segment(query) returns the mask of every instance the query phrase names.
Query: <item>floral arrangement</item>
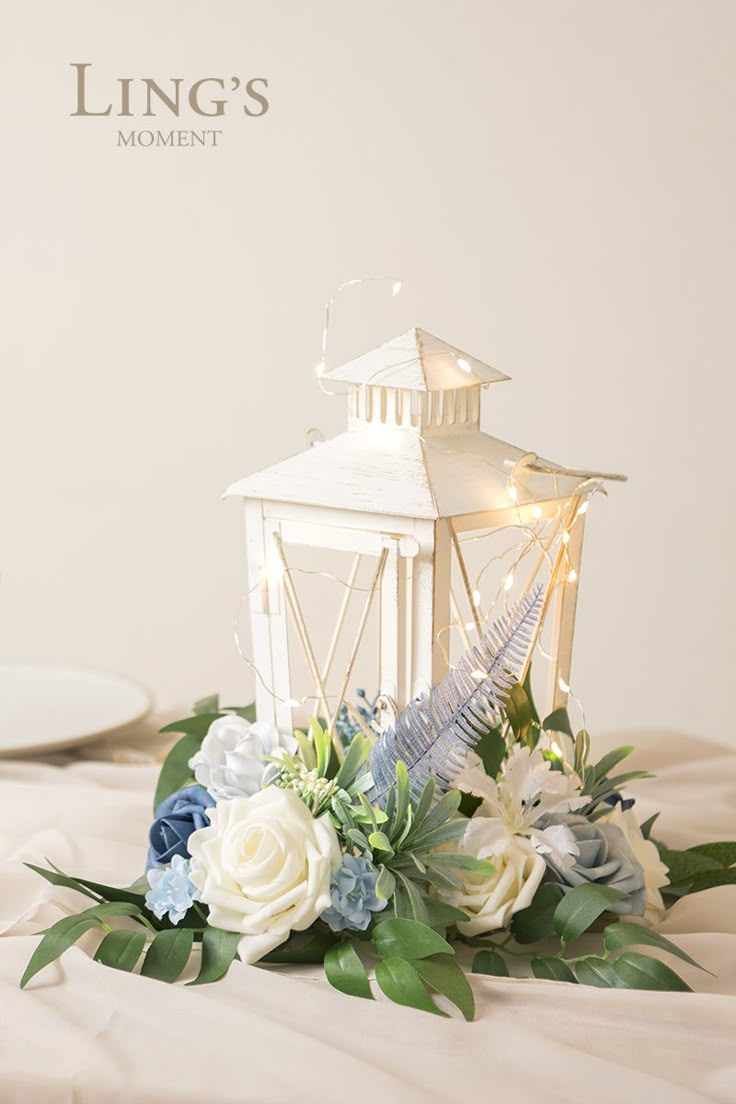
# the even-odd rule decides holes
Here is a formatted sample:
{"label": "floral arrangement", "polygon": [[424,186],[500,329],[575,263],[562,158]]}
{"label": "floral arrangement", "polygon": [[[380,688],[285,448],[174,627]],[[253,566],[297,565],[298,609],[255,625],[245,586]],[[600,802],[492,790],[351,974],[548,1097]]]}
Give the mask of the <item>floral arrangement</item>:
{"label": "floral arrangement", "polygon": [[[94,956],[101,964],[169,982],[181,978],[193,957],[192,985],[224,977],[236,957],[246,964],[322,963],[329,983],[345,994],[372,999],[374,987],[399,1004],[446,1016],[435,995],[472,1020],[475,1006],[467,973],[508,976],[511,963],[540,978],[599,986],[685,990],[689,987],[667,963],[645,951],[655,949],[697,966],[687,954],[652,927],[677,897],[736,880],[736,843],[714,843],[671,851],[651,836],[656,816],[640,824],[625,785],[651,775],[641,771],[615,772],[633,748],[619,747],[593,763],[586,731],[573,734],[566,710],[539,719],[527,675],[520,684],[542,609],[542,594],[535,590],[514,607],[429,695],[416,700],[382,733],[377,705],[363,694],[360,727],[343,714],[332,738],[315,719],[307,732],[284,734],[255,719],[253,708],[220,707],[217,696],[197,702],[193,715],[162,730],[181,734],[161,768],[144,877],[129,887],[113,887],[67,875],[55,866],[31,868],[55,885],[73,888],[93,900],[90,907],[47,928],[21,980],[21,987],[92,928],[103,934]],[[583,933],[591,933],[594,947],[575,947]]]}

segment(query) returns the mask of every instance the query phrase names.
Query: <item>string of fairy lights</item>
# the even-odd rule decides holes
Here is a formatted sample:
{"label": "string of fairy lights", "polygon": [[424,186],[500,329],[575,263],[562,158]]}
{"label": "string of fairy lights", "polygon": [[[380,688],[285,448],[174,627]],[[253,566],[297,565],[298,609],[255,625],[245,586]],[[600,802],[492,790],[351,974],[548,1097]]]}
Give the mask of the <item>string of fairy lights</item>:
{"label": "string of fairy lights", "polygon": [[[472,620],[464,619],[452,594],[452,620],[435,631],[434,641],[441,650],[448,667],[452,667],[449,642],[453,631],[459,632],[466,647],[470,645],[469,633],[477,630],[479,637],[492,619],[511,607],[513,589],[528,556],[537,550],[537,564],[526,586],[527,590],[545,565],[548,571],[544,615],[561,587],[577,583],[577,570],[570,558],[568,547],[574,525],[586,514],[593,494],[606,492],[601,479],[569,469],[548,471],[553,477],[555,512],[545,517],[539,504],[522,503],[521,476],[539,458],[532,452],[520,457],[510,471],[474,451],[473,460],[480,461],[506,479],[505,492],[510,508],[516,511],[516,522],[460,535],[452,529],[461,571],[466,571],[460,546],[516,531],[521,540],[489,556],[466,582]],[[284,559],[274,567],[262,568],[252,586],[241,598],[234,614],[232,629],[237,652],[267,694],[279,705],[291,708],[319,705],[327,707],[337,696],[327,693],[322,675],[312,658],[312,673],[317,676],[315,692],[297,698],[280,696],[243,646],[240,626],[254,593],[266,583],[277,584],[288,582],[293,599],[293,574],[323,577],[341,586],[344,592],[342,605],[343,617],[351,594],[361,592],[369,595],[366,612],[381,583],[381,569],[375,573],[370,587],[357,584],[358,556],[348,579],[327,571],[292,566]],[[390,285],[392,297],[400,293],[403,281],[394,275],[353,278],[341,284],[326,302],[321,346],[322,356],[314,370],[321,392],[333,397],[379,384],[383,373],[416,363],[416,356],[380,368],[368,379],[341,391],[329,388],[330,329],[334,305],[345,290],[372,283]],[[508,559],[499,582],[487,601],[483,601],[481,585],[492,566]],[[365,732],[367,724],[344,692],[332,711],[331,727],[342,704]],[[586,725],[583,705],[559,672],[557,680],[560,691],[572,702]],[[531,651],[549,664],[556,662],[543,643],[544,623],[540,626]],[[560,496],[559,475],[581,477],[573,489]],[[309,429],[306,435],[306,446],[318,447],[324,439],[319,429]],[[424,448],[437,450],[438,444],[414,428]],[[454,359],[460,369],[470,374],[472,366],[459,354]],[[334,636],[325,669],[329,672],[337,643]],[[445,454],[472,455],[456,448],[442,448]]]}

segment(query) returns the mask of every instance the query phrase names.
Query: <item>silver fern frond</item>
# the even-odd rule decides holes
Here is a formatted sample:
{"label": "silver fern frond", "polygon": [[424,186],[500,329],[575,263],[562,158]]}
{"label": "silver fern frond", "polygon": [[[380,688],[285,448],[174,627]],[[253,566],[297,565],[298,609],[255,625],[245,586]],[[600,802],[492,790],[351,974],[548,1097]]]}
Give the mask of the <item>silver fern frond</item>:
{"label": "silver fern frond", "polygon": [[479,643],[466,653],[455,668],[430,693],[412,701],[392,726],[385,731],[374,746],[368,763],[374,785],[366,795],[371,803],[382,806],[395,779],[397,761],[402,760],[408,770],[412,799],[417,800],[428,779],[433,779],[440,794],[449,788],[464,764],[468,751],[473,749],[482,735],[497,724],[510,689],[516,682],[525,664],[543,608],[543,587],[539,585],[522,598],[507,614],[493,623]]}

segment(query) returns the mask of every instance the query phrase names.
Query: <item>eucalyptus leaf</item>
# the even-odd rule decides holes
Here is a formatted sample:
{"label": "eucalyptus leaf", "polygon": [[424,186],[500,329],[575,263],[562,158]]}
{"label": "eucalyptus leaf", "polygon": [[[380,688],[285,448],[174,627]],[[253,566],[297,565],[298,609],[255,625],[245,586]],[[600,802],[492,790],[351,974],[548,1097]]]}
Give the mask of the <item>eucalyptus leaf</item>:
{"label": "eucalyptus leaf", "polygon": [[72,877],[55,870],[48,870],[30,863],[24,863],[25,866],[39,875],[53,885],[73,889],[89,898],[99,902],[105,898],[91,891],[76,879]]}
{"label": "eucalyptus leaf", "polygon": [[568,964],[559,957],[551,955],[541,955],[532,958],[530,964],[533,975],[539,979],[549,980],[572,983],[577,983],[577,979]]}
{"label": "eucalyptus leaf", "polygon": [[622,892],[611,887],[586,882],[568,891],[556,907],[553,921],[555,930],[564,942],[568,943],[579,936],[591,926],[611,905],[626,895]]}
{"label": "eucalyptus leaf", "polygon": [[429,926],[410,919],[398,919],[394,918],[380,922],[374,929],[372,938],[377,951],[384,958],[401,958],[413,960],[445,953],[454,954],[453,949],[448,942]]}
{"label": "eucalyptus leaf", "polygon": [[373,999],[369,981],[365,968],[353,945],[349,942],[336,944],[328,950],[324,958],[324,966],[326,977],[332,986],[345,994],[366,999]]}
{"label": "eucalyptus leaf", "polygon": [[506,961],[498,951],[489,949],[482,949],[475,954],[472,964],[471,973],[505,977],[509,977],[509,970]]}
{"label": "eucalyptus leaf", "polygon": [[636,989],[675,991],[691,991],[690,987],[669,967],[657,959],[634,951],[626,951],[613,962],[613,968],[622,985],[627,988]]}
{"label": "eucalyptus leaf", "polygon": [[181,974],[187,965],[193,945],[193,933],[191,929],[175,928],[170,930],[158,931],[148,949],[141,968],[141,975],[168,983],[174,982]]}
{"label": "eucalyptus leaf", "polygon": [[410,962],[398,957],[390,957],[378,963],[375,970],[376,981],[383,992],[392,1002],[444,1017],[448,1016],[435,1005],[414,966]]}
{"label": "eucalyptus leaf", "polygon": [[469,918],[467,913],[444,902],[435,897],[426,897],[425,904],[428,925],[434,928],[445,928],[450,925],[460,922],[466,922]]}
{"label": "eucalyptus leaf", "polygon": [[95,952],[94,959],[104,965],[127,972],[131,972],[137,964],[146,942],[146,934],[142,931],[114,930],[106,934]]}
{"label": "eucalyptus leaf", "polygon": [[473,1021],[475,1013],[475,1003],[472,990],[465,974],[453,957],[446,955],[439,955],[412,962],[414,968],[426,984],[452,1002],[460,1011],[467,1021]]}
{"label": "eucalyptus leaf", "polygon": [[239,942],[242,937],[241,933],[222,930],[213,926],[207,926],[204,930],[202,938],[202,953],[200,970],[196,978],[186,984],[190,986],[211,983],[219,980],[226,975],[237,953]]}

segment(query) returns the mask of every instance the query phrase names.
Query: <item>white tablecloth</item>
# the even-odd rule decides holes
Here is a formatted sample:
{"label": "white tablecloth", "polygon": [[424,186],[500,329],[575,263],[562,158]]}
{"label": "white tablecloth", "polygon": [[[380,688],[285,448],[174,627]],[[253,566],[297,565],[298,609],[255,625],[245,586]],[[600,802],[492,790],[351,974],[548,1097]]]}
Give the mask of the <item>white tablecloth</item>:
{"label": "white tablecloth", "polygon": [[[20,992],[17,982],[36,943],[35,931],[85,904],[76,894],[53,888],[20,865],[23,860],[43,864],[45,856],[71,872],[108,883],[126,884],[141,874],[156,767],[85,761],[62,767],[30,762],[0,762],[0,1061],[1,1104],[137,1104],[331,1102],[499,1101],[508,1104],[554,1101],[617,1104],[736,1101],[736,886],[714,889],[678,902],[660,929],[718,976],[675,964],[695,994],[604,990],[543,981],[473,978],[479,1011],[476,1023],[444,1020],[393,1005],[350,999],[330,989],[316,971],[234,966],[225,981],[205,988],[171,986],[104,968],[90,961],[96,937],[89,936]],[[626,735],[597,744],[599,752],[616,742],[639,743],[638,764],[653,767],[659,776],[636,787],[640,817],[662,808],[658,831],[673,847],[736,836],[736,754],[666,733]]]}

